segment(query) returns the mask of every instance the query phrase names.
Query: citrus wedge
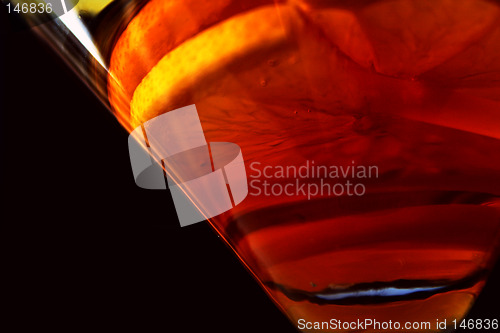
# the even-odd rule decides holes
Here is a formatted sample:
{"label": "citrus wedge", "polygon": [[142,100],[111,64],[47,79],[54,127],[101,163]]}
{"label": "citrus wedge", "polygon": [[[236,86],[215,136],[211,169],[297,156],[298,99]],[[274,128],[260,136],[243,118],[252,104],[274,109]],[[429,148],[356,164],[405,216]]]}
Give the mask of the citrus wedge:
{"label": "citrus wedge", "polygon": [[212,0],[208,1],[192,0],[150,0],[131,22],[116,43],[111,56],[109,69],[111,78],[108,84],[110,103],[121,115],[129,114],[128,105],[135,89],[139,83],[144,77],[165,54],[201,31],[234,15],[262,5],[279,2],[283,0],[258,0],[252,1],[230,0]]}
{"label": "citrus wedge", "polygon": [[331,110],[357,108],[362,102],[359,75],[360,68],[328,43],[320,31],[314,26],[305,21],[294,7],[284,5],[280,6],[265,6],[233,17],[204,31],[193,38],[185,42],[162,58],[137,87],[131,103],[131,112],[133,124],[138,124],[168,110],[197,102],[210,95],[223,95],[249,99],[269,104],[278,103],[282,106],[296,106],[299,100],[305,107],[322,108]]}

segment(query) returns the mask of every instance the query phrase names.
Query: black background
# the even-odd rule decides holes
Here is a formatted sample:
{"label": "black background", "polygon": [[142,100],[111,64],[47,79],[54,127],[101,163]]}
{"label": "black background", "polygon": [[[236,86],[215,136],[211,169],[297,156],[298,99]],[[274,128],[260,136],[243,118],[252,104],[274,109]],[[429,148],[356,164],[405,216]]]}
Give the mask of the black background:
{"label": "black background", "polygon": [[[26,326],[74,331],[84,328],[95,330],[136,329],[140,331],[217,332],[297,332],[294,328],[272,303],[231,252],[205,222],[180,229],[168,191],[148,191],[137,188],[132,177],[127,144],[127,134],[108,111],[55,54],[26,30],[21,32],[2,33],[0,37],[1,59],[0,71],[1,105],[1,160],[2,224],[9,227],[6,233],[6,272],[11,281],[6,288],[14,295],[7,305],[16,315],[17,326],[21,332]],[[469,318],[499,318],[500,275],[498,267],[470,314]]]}

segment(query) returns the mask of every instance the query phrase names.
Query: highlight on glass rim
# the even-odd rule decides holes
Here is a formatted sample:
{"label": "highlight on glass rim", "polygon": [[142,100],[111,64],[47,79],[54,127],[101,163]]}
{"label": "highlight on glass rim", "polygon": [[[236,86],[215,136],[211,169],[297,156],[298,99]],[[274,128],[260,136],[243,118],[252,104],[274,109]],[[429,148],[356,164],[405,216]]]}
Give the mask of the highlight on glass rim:
{"label": "highlight on glass rim", "polygon": [[[437,332],[498,330],[498,318],[465,319],[497,262],[500,249],[500,1],[493,0],[79,0],[61,16],[32,29],[68,63],[130,134],[140,152],[131,157],[132,165],[154,166],[158,176],[149,188],[170,189],[175,200],[180,200],[203,217],[235,254],[283,314],[299,332]],[[232,151],[215,157],[216,143],[231,143]],[[188,117],[178,111],[190,109]],[[183,211],[176,205],[179,220]],[[235,155],[240,166],[236,173]]]}

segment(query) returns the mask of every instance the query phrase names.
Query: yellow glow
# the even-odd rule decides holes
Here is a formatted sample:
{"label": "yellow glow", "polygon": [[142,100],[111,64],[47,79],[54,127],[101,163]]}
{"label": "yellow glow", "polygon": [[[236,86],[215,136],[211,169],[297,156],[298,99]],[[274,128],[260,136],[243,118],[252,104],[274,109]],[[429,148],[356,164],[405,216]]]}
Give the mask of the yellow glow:
{"label": "yellow glow", "polygon": [[223,72],[227,66],[239,61],[243,61],[244,56],[250,52],[261,49],[269,48],[286,43],[286,31],[282,25],[281,18],[278,13],[285,15],[286,8],[267,6],[249,13],[232,18],[203,32],[195,38],[191,39],[163,57],[144,79],[135,91],[131,105],[131,115],[134,126],[177,103],[176,99],[183,97],[179,93],[197,84],[202,84],[211,74]]}
{"label": "yellow glow", "polygon": [[86,11],[92,13],[97,13],[104,9],[108,4],[114,1],[115,0],[80,0],[77,5],[76,8],[77,6],[78,11]]}

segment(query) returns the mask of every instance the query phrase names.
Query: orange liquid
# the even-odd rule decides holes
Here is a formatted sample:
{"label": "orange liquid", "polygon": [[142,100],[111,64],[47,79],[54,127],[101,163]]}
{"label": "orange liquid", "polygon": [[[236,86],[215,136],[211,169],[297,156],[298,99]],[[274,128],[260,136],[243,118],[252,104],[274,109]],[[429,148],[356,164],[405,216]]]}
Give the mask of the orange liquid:
{"label": "orange liquid", "polygon": [[[301,135],[300,121],[281,145],[273,146],[277,139],[269,134],[265,147],[254,147],[244,134],[232,140],[242,146],[246,161],[248,180],[267,180],[270,185],[295,183],[296,179],[256,177],[264,166],[301,166],[305,160],[315,161],[316,165],[350,165],[352,157],[360,165],[378,165],[380,173],[379,178],[362,180],[368,190],[364,196],[315,196],[309,200],[303,196],[254,196],[257,188],[263,190],[262,182],[250,189],[248,197],[231,211],[213,219],[213,223],[259,280],[272,298],[298,327],[299,319],[323,322],[333,318],[344,321],[375,319],[379,321],[417,322],[432,322],[433,331],[439,331],[435,325],[436,319],[450,321],[463,318],[479,293],[498,252],[500,229],[500,197],[496,195],[500,181],[500,163],[489,152],[500,150],[500,140],[436,125],[429,125],[385,115],[382,122],[358,132],[358,122],[374,122],[357,116],[342,124],[342,116],[326,118],[311,111],[302,113],[312,125],[332,128],[330,133],[320,132]],[[336,136],[338,131],[348,132],[345,138],[354,143],[348,150]],[[292,113],[283,118],[283,123],[291,125],[299,116]],[[355,147],[361,140],[368,140],[370,149]],[[262,161],[261,169],[248,167],[253,161]],[[301,182],[320,184],[320,180],[308,178]],[[468,143],[461,149],[456,148],[457,142]],[[238,124],[238,113],[231,125]],[[259,110],[265,110],[265,106],[259,104]],[[266,141],[264,133],[259,138]],[[294,142],[289,148],[286,142]]]}
{"label": "orange liquid", "polygon": [[[249,181],[257,180],[246,199],[232,210],[212,219],[211,223],[232,247],[276,303],[296,325],[301,318],[307,321],[354,321],[367,318],[392,322],[429,321],[432,331],[439,331],[434,322],[462,318],[482,288],[488,272],[497,257],[500,234],[500,92],[497,63],[500,58],[500,12],[484,18],[483,6],[488,6],[488,13],[500,8],[490,1],[453,5],[456,13],[465,13],[463,18],[449,19],[446,1],[429,2],[427,7],[418,1],[363,1],[355,5],[340,1],[332,3],[319,1],[283,1],[301,13],[289,20],[296,23],[287,35],[286,47],[257,50],[192,87],[180,91],[171,109],[195,103],[208,142],[232,142],[241,146]],[[272,177],[267,179],[249,166],[258,161],[260,167],[301,166],[307,161],[324,166],[377,166],[377,177],[359,180],[367,188],[363,196],[302,195],[255,195],[264,180],[279,185],[294,183],[297,179]],[[157,48],[147,49],[157,38],[166,52],[183,43],[177,40],[166,46],[167,37],[150,34],[144,50],[138,49],[128,62],[120,45],[115,53],[118,60],[132,67],[123,79],[127,92],[123,99],[110,84],[111,103],[123,119],[130,117],[128,105],[135,88],[159,59]],[[252,13],[253,6],[238,6],[239,1],[232,1],[228,8],[204,22],[196,8],[182,7],[200,21],[181,34],[188,44],[190,38],[203,38],[203,28],[224,24],[234,12]],[[467,33],[460,33],[460,24],[476,14],[482,18],[472,22]],[[309,177],[300,181],[320,185],[320,178]],[[277,10],[285,23],[287,18],[277,6]],[[146,8],[152,14],[157,4]],[[265,0],[254,6],[265,6]]]}
{"label": "orange liquid", "polygon": [[452,192],[405,192],[368,196],[363,199],[325,199],[317,201],[305,201],[291,205],[276,206],[251,212],[229,221],[223,233],[229,236],[230,241],[243,259],[262,282],[268,292],[296,325],[301,318],[311,321],[328,321],[333,318],[345,321],[372,319],[380,321],[430,321],[462,318],[480,291],[492,261],[491,248],[496,246],[500,224],[500,200],[479,194]]}

